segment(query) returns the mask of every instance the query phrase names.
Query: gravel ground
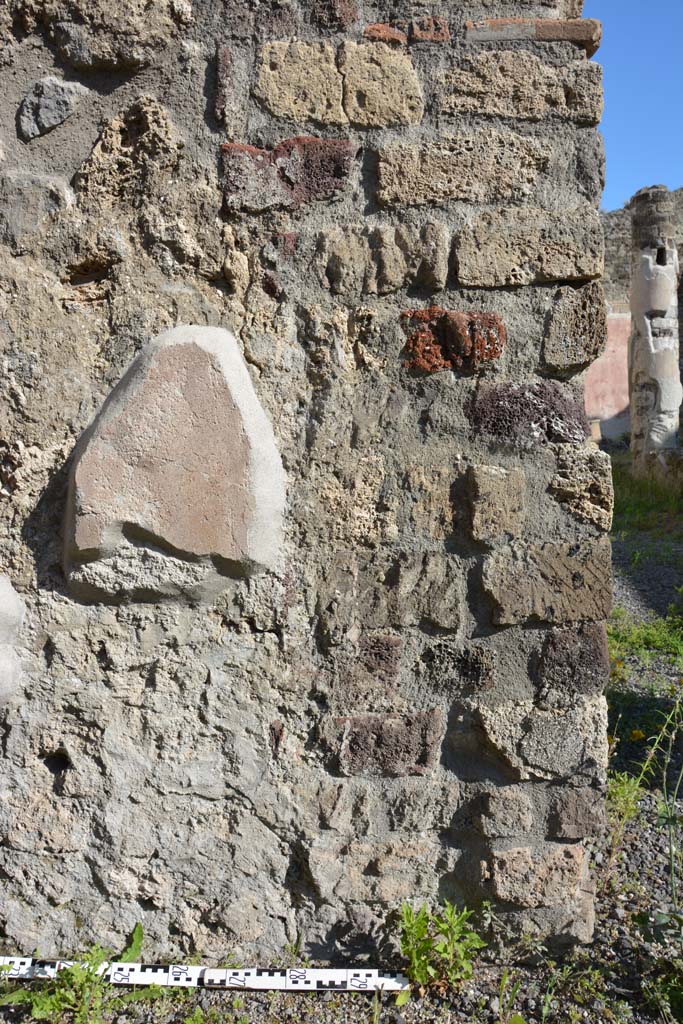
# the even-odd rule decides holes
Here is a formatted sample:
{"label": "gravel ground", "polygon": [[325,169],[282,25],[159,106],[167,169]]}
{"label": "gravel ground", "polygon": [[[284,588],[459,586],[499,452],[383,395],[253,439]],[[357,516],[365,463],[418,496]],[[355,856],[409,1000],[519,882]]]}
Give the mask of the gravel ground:
{"label": "gravel ground", "polygon": [[683,584],[683,544],[645,534],[632,534],[625,536],[618,536],[613,539],[612,546],[614,581],[614,606],[623,607],[634,619],[643,619],[655,615],[662,616],[666,614],[670,605],[680,596],[677,591]]}
{"label": "gravel ground", "polygon": [[[656,770],[640,803],[640,817],[626,829],[617,855],[611,848],[609,834],[595,841],[592,851],[598,890],[598,912],[595,941],[590,948],[575,951],[566,961],[554,963],[547,952],[529,945],[501,958],[487,950],[477,963],[474,979],[455,994],[442,998],[431,994],[397,1010],[392,999],[377,1000],[358,994],[295,995],[283,993],[251,993],[199,992],[173,993],[152,1006],[137,1002],[118,1007],[108,1017],[116,1024],[281,1024],[415,1024],[465,1024],[520,1024],[509,1018],[518,1012],[526,1024],[652,1024],[677,1020],[661,1014],[647,999],[647,986],[663,965],[683,956],[682,943],[654,930],[655,914],[671,910],[669,850],[666,830],[659,823],[661,769]],[[683,545],[635,535],[614,541],[615,602],[636,620],[665,614],[683,580]],[[670,687],[680,675],[664,657],[645,663],[629,657],[610,695],[612,726],[621,737],[613,756],[612,771],[632,770],[643,758],[647,743],[632,730],[648,731],[671,707]],[[500,999],[500,980],[506,968],[519,987],[513,1006]],[[6,1009],[0,1019],[7,1022],[27,1019],[21,1011]],[[673,753],[672,771],[677,771],[683,761],[683,743]]]}

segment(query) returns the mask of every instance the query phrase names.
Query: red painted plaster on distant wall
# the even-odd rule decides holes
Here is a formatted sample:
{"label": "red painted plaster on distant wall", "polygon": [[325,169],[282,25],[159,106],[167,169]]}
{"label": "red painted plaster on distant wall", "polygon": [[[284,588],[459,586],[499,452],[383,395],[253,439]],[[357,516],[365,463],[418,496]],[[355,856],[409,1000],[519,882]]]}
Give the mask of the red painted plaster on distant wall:
{"label": "red painted plaster on distant wall", "polygon": [[605,353],[588,368],[585,381],[585,401],[586,413],[589,420],[600,422],[602,436],[607,437],[619,436],[629,430],[628,349],[631,330],[631,318],[628,312],[608,315],[608,335]]}

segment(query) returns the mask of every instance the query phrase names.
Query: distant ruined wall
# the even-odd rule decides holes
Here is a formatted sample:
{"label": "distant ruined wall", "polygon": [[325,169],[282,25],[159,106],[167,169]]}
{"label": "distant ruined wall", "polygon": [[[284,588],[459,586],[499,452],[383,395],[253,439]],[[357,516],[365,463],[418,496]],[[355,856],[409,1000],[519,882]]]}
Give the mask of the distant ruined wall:
{"label": "distant ruined wall", "polygon": [[[606,297],[609,304],[624,310],[628,310],[632,251],[631,211],[625,207],[620,209],[601,214],[605,235],[605,267],[604,282]],[[683,249],[683,189],[672,191],[673,205],[673,220],[675,231],[675,239],[679,252]]]}
{"label": "distant ruined wall", "polygon": [[584,840],[602,827],[607,748],[605,619],[610,609],[611,478],[607,457],[585,441],[582,373],[604,346],[603,239],[598,209],[603,183],[601,69],[592,61],[600,26],[580,17],[581,0],[465,0],[426,7],[398,0],[128,0],[11,0],[0,9],[0,246],[2,573],[0,582],[2,789],[0,808],[1,935],[6,948],[63,953],[97,941],[114,947],[142,919],[152,953],[223,956],[230,947],[268,958],[299,937],[316,957],[386,952],[387,918],[405,900],[491,902],[509,928],[568,943],[591,938],[593,892]]}
{"label": "distant ruined wall", "polygon": [[[631,432],[628,393],[628,353],[630,330],[630,295],[633,257],[632,212],[628,203],[624,208],[600,214],[605,233],[605,268],[604,283],[608,309],[608,341],[606,353],[589,371],[586,382],[587,410],[589,417],[599,420],[603,437],[619,438]],[[683,249],[683,188],[671,193],[673,207],[672,216],[674,240],[679,252]],[[678,286],[679,333],[683,315],[683,277]],[[683,375],[683,360],[679,365]]]}
{"label": "distant ruined wall", "polygon": [[680,451],[678,435],[680,419],[679,412],[683,398],[679,350],[678,295],[680,267],[675,237],[674,206],[672,195],[664,185],[641,189],[630,201],[633,242],[630,299],[632,330],[629,349],[629,376],[632,468],[639,476],[668,475],[670,462],[673,470],[678,468]]}

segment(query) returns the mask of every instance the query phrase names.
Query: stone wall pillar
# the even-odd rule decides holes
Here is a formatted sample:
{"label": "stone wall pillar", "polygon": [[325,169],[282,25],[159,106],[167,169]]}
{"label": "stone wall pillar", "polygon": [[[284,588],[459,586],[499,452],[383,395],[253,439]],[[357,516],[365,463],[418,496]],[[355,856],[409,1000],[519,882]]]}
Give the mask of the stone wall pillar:
{"label": "stone wall pillar", "polygon": [[0,480],[9,510],[0,534],[1,562],[27,609],[22,631],[8,631],[23,668],[1,706],[0,932],[9,946],[56,955],[97,943],[116,948],[140,918],[153,956],[275,956],[298,939],[314,957],[382,955],[401,902],[493,903],[510,932],[569,942],[591,939],[593,915],[588,846],[603,815],[607,746],[605,629],[611,598],[609,530],[612,502],[609,458],[586,441],[582,374],[604,345],[601,109],[600,24],[581,17],[581,0],[460,0],[419,9],[411,0],[155,0],[154,4],[12,0],[0,6],[3,162],[0,166],[0,351],[8,400],[0,409]]}
{"label": "stone wall pillar", "polygon": [[678,463],[680,412],[683,395],[679,357],[678,285],[679,264],[674,235],[672,196],[665,186],[653,186],[640,191],[631,199],[632,231],[632,274],[630,298],[633,325],[629,353],[629,383],[631,418],[631,448],[634,472],[638,475],[666,474],[674,458]]}

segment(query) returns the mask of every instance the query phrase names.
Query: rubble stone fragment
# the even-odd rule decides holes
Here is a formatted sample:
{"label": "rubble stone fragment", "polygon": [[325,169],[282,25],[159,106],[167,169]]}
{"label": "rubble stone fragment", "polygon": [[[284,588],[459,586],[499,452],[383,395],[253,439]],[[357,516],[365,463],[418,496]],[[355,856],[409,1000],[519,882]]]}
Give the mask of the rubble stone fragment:
{"label": "rubble stone fragment", "polygon": [[548,825],[549,834],[553,839],[574,840],[599,835],[603,832],[607,823],[604,796],[601,790],[586,787],[577,789],[565,789],[555,795],[551,803]]}
{"label": "rubble stone fragment", "polygon": [[403,143],[390,145],[378,152],[378,201],[385,206],[417,205],[457,200],[488,203],[526,196],[533,191],[549,159],[547,148],[542,142],[510,132],[484,129],[478,132],[442,135],[439,140],[419,146]]}
{"label": "rubble stone fragment", "polygon": [[584,443],[588,430],[585,414],[572,391],[558,382],[548,381],[532,381],[521,384],[506,382],[481,384],[471,404],[470,417],[474,430],[488,435],[512,447],[528,448],[547,444]]}
{"label": "rubble stone fragment", "polygon": [[552,906],[568,902],[581,886],[586,873],[586,852],[581,845],[557,845],[538,851],[530,847],[522,847],[499,852],[493,855],[491,869],[493,891],[498,899],[527,907]]}
{"label": "rubble stone fragment", "polygon": [[521,787],[505,786],[497,790],[484,794],[482,810],[477,819],[477,827],[482,834],[490,838],[509,838],[526,834],[533,830],[534,822],[534,808],[528,792]]}
{"label": "rubble stone fragment", "polygon": [[496,466],[480,465],[468,467],[468,478],[472,535],[475,540],[486,542],[507,535],[514,537],[519,535],[523,528],[525,513],[525,499],[526,483],[524,473],[521,469],[506,470]]}
{"label": "rubble stone fragment", "polygon": [[438,761],[439,751],[445,728],[445,720],[441,709],[404,716],[371,714],[335,719],[328,725],[328,742],[335,747],[340,771],[345,775],[386,776],[424,775],[432,771]]}
{"label": "rubble stone fragment", "polygon": [[484,566],[484,587],[494,601],[493,621],[501,626],[535,620],[558,624],[588,620],[604,620],[610,615],[612,600],[611,575],[611,547],[607,537],[598,541],[575,544],[548,543],[531,546],[516,544],[489,555]]}
{"label": "rubble stone fragment", "polygon": [[558,68],[546,63],[533,54],[518,50],[493,50],[474,54],[465,58],[460,66],[444,76],[438,102],[442,111],[453,114],[472,113],[537,121],[550,116],[567,118],[581,124],[598,124],[602,115],[602,70],[598,64],[581,60]]}
{"label": "rubble stone fragment", "polygon": [[302,136],[282,141],[272,151],[236,143],[225,144],[221,147],[224,188],[224,205],[227,210],[242,210],[257,212],[279,207],[296,208],[304,203],[333,198],[347,186],[356,147],[349,141]]}
{"label": "rubble stone fragment", "polygon": [[501,356],[507,339],[505,326],[499,315],[479,312],[458,312],[435,307],[409,311],[401,314],[405,329],[411,331],[406,346],[404,365],[407,369],[428,373],[449,369],[471,374]]}
{"label": "rubble stone fragment", "polygon": [[607,310],[602,283],[593,281],[579,288],[569,286],[561,288],[557,292],[550,312],[543,345],[543,357],[546,367],[560,371],[576,371],[582,369],[600,356],[605,348],[607,333]]}
{"label": "rubble stone fragment", "polygon": [[342,106],[342,78],[336,65],[335,50],[331,44],[326,42],[276,41],[265,44],[262,52],[254,94],[273,114],[295,120],[311,120],[326,124],[342,124],[348,120]]}
{"label": "rubble stone fragment", "polygon": [[610,661],[605,623],[583,623],[579,625],[550,631],[544,643],[539,665],[538,678],[542,698],[556,701],[557,697],[578,694],[589,696],[602,694],[608,683],[610,671]]}
{"label": "rubble stone fragment", "polygon": [[614,503],[611,460],[608,453],[602,451],[593,445],[578,446],[557,445],[557,472],[550,485],[550,492],[580,521],[591,523],[606,532],[611,528]]}
{"label": "rubble stone fragment", "polygon": [[381,44],[347,42],[343,48],[340,66],[343,77],[344,109],[350,123],[368,127],[416,124],[421,121],[424,109],[422,87],[410,57],[405,53],[395,48]]}
{"label": "rubble stone fragment", "polygon": [[458,280],[465,287],[486,287],[515,286],[557,281],[586,281],[601,276],[604,262],[604,243],[602,227],[597,211],[587,205],[574,211],[552,212],[532,207],[508,208],[484,211],[476,216],[461,232],[455,246]]}
{"label": "rubble stone fragment", "polygon": [[18,119],[19,130],[22,138],[26,141],[45,134],[62,123],[73,114],[79,102],[90,91],[78,82],[68,82],[53,76],[47,76],[36,83],[31,91],[25,98],[19,108]]}

